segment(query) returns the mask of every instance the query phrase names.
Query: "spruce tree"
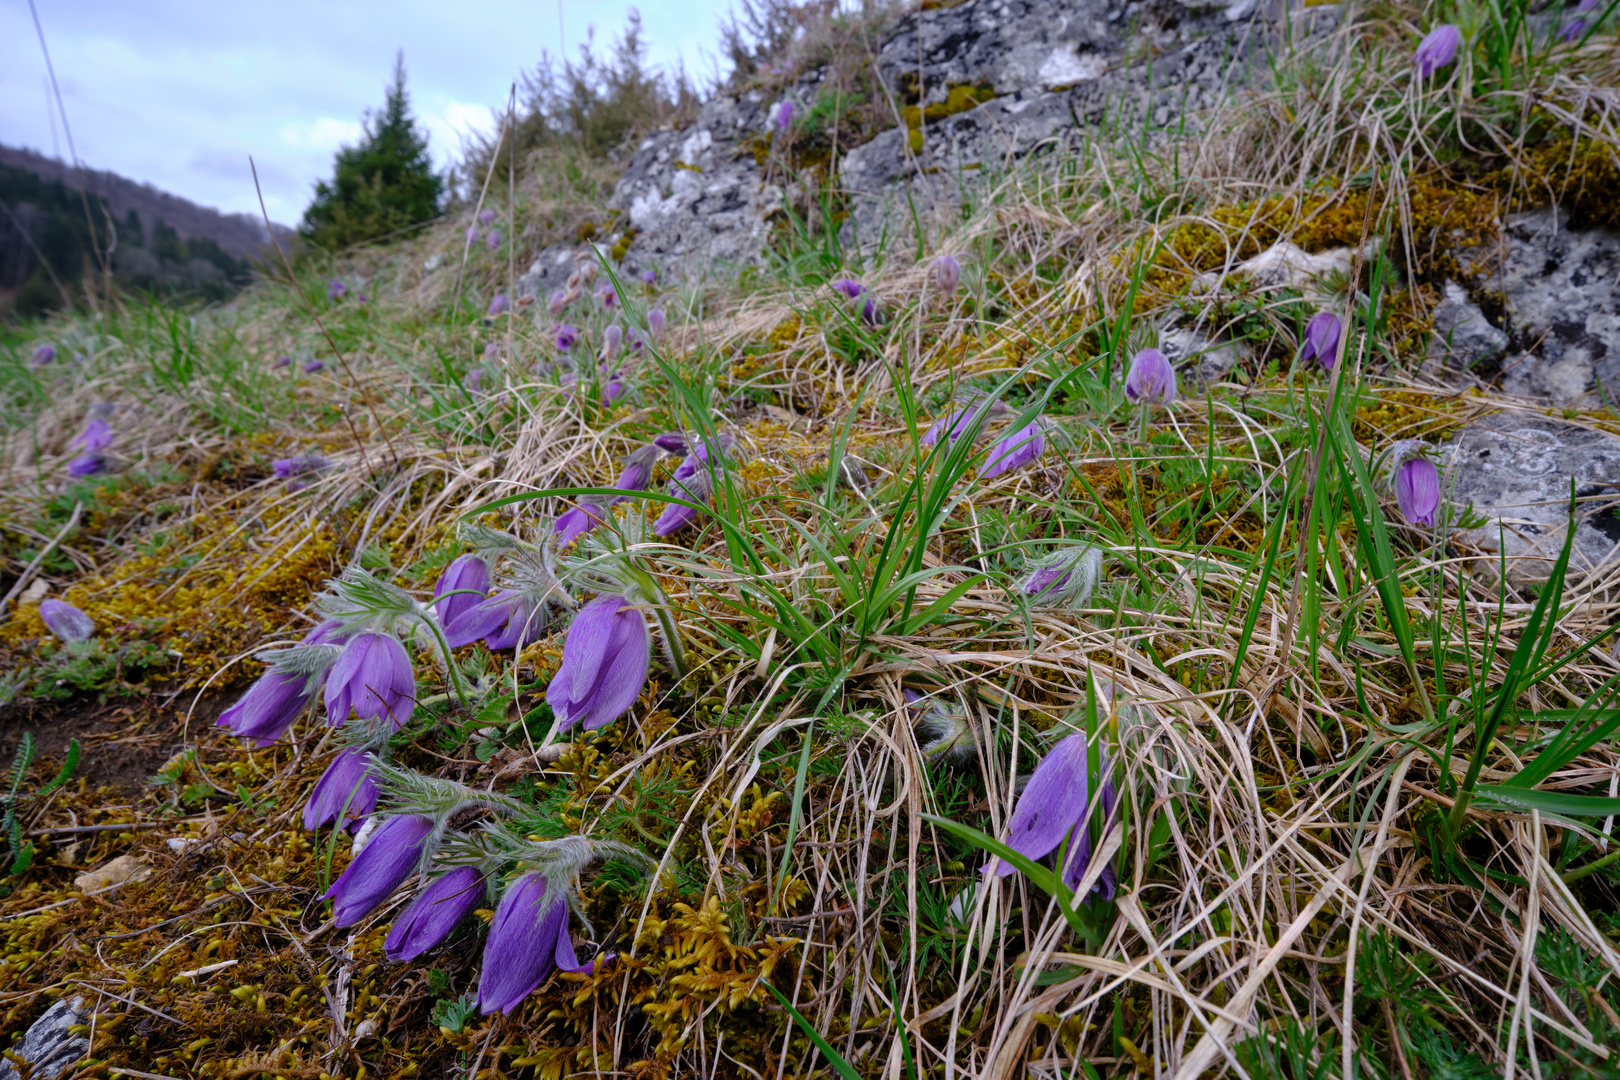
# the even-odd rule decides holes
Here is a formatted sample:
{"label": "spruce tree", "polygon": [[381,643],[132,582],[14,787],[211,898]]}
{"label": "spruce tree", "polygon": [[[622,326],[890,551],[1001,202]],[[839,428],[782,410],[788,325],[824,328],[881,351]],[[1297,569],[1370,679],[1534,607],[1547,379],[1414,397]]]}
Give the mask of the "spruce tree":
{"label": "spruce tree", "polygon": [[386,235],[438,216],[444,191],[444,179],[433,171],[426,134],[419,131],[410,110],[405,84],[406,78],[402,51],[396,58],[393,80],[380,113],[368,110],[363,122],[363,135],[357,147],[344,146],[337,152],[332,182],[317,182],[315,199],[305,213],[301,231],[306,239],[330,251]]}

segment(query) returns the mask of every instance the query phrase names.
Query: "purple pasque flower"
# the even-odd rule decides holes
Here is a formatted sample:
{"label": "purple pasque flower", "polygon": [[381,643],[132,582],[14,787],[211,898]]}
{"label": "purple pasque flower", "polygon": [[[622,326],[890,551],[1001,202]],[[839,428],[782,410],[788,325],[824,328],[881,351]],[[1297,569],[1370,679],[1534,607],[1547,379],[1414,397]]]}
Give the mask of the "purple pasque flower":
{"label": "purple pasque flower", "polygon": [[304,474],[323,470],[331,466],[330,460],[319,454],[314,453],[287,458],[275,459],[272,463],[273,474],[278,478],[285,479]]}
{"label": "purple pasque flower", "polygon": [[73,439],[71,445],[92,453],[99,452],[108,448],[113,440],[113,431],[107,420],[98,416],[92,416],[87,422],[84,431]]}
{"label": "purple pasque flower", "polygon": [[1154,348],[1147,348],[1140,351],[1134,356],[1125,381],[1125,394],[1130,401],[1151,404],[1165,404],[1175,400],[1177,393],[1177,380],[1173,365],[1163,353]]}
{"label": "purple pasque flower", "polygon": [[312,789],[302,815],[303,828],[309,832],[344,819],[352,833],[376,808],[379,792],[378,785],[370,770],[370,760],[366,751],[348,747],[337,754]]}
{"label": "purple pasque flower", "polygon": [[612,958],[612,954],[601,954],[588,964],[579,964],[568,931],[568,902],[562,890],[557,890],[548,902],[547,879],[538,872],[530,872],[511,882],[496,909],[485,948],[477,996],[478,1008],[485,1015],[498,1011],[510,1014],[555,968],[575,972],[595,971]]}
{"label": "purple pasque flower", "polygon": [[480,210],[478,214],[478,219],[481,224],[485,226],[492,224],[495,218],[495,213],[493,209],[487,207]]}
{"label": "purple pasque flower", "polygon": [[559,316],[567,306],[570,298],[566,290],[558,289],[552,293],[548,301],[547,307],[549,314],[553,317]]}
{"label": "purple pasque flower", "polygon": [[617,297],[616,292],[611,284],[604,284],[597,290],[597,295],[601,302],[604,309],[611,310],[617,308]]}
{"label": "purple pasque flower", "polygon": [[951,442],[971,433],[975,441],[982,433],[984,424],[990,415],[1005,411],[1005,406],[998,400],[982,398],[955,408],[944,417],[937,421],[926,431],[921,440],[923,445],[932,447],[943,435]]}
{"label": "purple pasque flower", "polygon": [[501,234],[499,230],[490,230],[486,237],[486,247],[490,250],[496,250],[501,245]]}
{"label": "purple pasque flower", "polygon": [[289,368],[293,363],[293,358],[289,355],[282,355],[277,358],[272,365],[274,369]]}
{"label": "purple pasque flower", "polygon": [[1328,312],[1319,312],[1308,321],[1305,332],[1305,344],[1300,353],[1301,361],[1316,359],[1326,370],[1332,370],[1337,360],[1342,327],[1341,321],[1335,314]]}
{"label": "purple pasque flower", "polygon": [[932,264],[931,269],[935,284],[939,291],[947,294],[955,292],[960,284],[962,271],[960,263],[953,255],[945,254],[936,258]]}
{"label": "purple pasque flower", "polygon": [[67,469],[70,476],[80,478],[106,471],[106,462],[104,456],[99,453],[85,453],[76,457],[69,462]]}
{"label": "purple pasque flower", "polygon": [[340,280],[333,279],[328,281],[328,296],[329,300],[335,301],[346,295],[347,291],[347,286]]}
{"label": "purple pasque flower", "polygon": [[414,710],[416,685],[409,655],[399,641],[390,634],[368,631],[356,635],[345,644],[327,677],[324,695],[328,724],[335,727],[346,722],[351,713],[366,720],[389,720],[396,731],[405,725]]}
{"label": "purple pasque flower", "polygon": [[305,362],[302,366],[302,370],[306,373],[313,374],[324,370],[325,366],[324,362],[318,359],[312,359]]}
{"label": "purple pasque flower", "polygon": [[686,453],[688,449],[688,442],[684,432],[666,432],[660,434],[653,439],[653,444],[658,446],[662,450],[669,453]]}
{"label": "purple pasque flower", "polygon": [[454,621],[448,621],[442,626],[449,648],[458,648],[481,638],[489,649],[519,648],[538,638],[545,623],[537,603],[523,593],[513,589],[504,589],[460,614]]}
{"label": "purple pasque flower", "polygon": [[865,290],[865,286],[855,280],[847,278],[842,278],[833,282],[831,287],[851,300],[860,297]]}
{"label": "purple pasque flower", "polygon": [[615,373],[603,384],[601,403],[604,408],[611,405],[625,392],[625,385],[621,373]]}
{"label": "purple pasque flower", "polygon": [[794,103],[790,100],[782,100],[772,110],[772,123],[779,130],[788,128],[793,121],[795,110]]}
{"label": "purple pasque flower", "polygon": [[1033,463],[1045,452],[1046,441],[1042,419],[1038,417],[1028,425],[1004,437],[992,449],[989,455],[989,463],[982,475],[986,480]]}
{"label": "purple pasque flower", "polygon": [[1421,456],[1414,456],[1401,463],[1395,470],[1393,485],[1402,515],[1409,524],[1433,527],[1440,500],[1440,484],[1438,470],[1433,461]]}
{"label": "purple pasque flower", "polygon": [[622,327],[615,323],[608,326],[604,331],[603,335],[602,358],[608,360],[614,359],[622,347],[624,338],[624,332]]}
{"label": "purple pasque flower", "polygon": [[[612,486],[622,491],[644,491],[652,479],[654,465],[664,449],[655,442],[644,445],[633,452],[624,459],[622,471]],[[613,499],[614,504],[624,501],[626,497],[620,496]]]}
{"label": "purple pasque flower", "polygon": [[36,369],[41,368],[50,364],[55,360],[57,353],[55,346],[50,344],[40,344],[33,349],[28,362],[28,367]]}
{"label": "purple pasque flower", "polygon": [[1060,587],[1071,577],[1072,570],[1064,566],[1043,566],[1032,572],[1020,586],[1021,591],[1030,596],[1040,596]]}
{"label": "purple pasque flower", "polygon": [[642,272],[641,278],[644,283],[649,286],[654,285],[658,281],[659,275],[656,269],[650,268]]}
{"label": "purple pasque flower", "polygon": [[661,335],[667,324],[666,314],[659,308],[655,307],[647,311],[646,320],[649,337],[655,339]]}
{"label": "purple pasque flower", "polygon": [[[490,586],[490,571],[486,560],[479,555],[470,553],[459,556],[450,563],[437,581],[434,588],[434,605],[441,627],[447,627],[482,602]],[[459,590],[473,590],[464,593]]]}
{"label": "purple pasque flower", "polygon": [[510,305],[507,297],[504,292],[497,292],[488,305],[487,313],[492,316],[504,313],[510,310]]}
{"label": "purple pasque flower", "polygon": [[648,677],[651,640],[643,613],[622,596],[601,596],[585,605],[576,616],[565,637],[561,664],[547,690],[547,699],[556,717],[558,732],[567,731],[578,725],[589,732],[613,722],[633,705]]}
{"label": "purple pasque flower", "polygon": [[604,523],[605,515],[601,508],[585,500],[581,503],[558,516],[554,523],[557,543],[559,547],[566,547],[598,525]]}
{"label": "purple pasque flower", "polygon": [[[316,688],[329,670],[329,664],[317,664],[314,671],[291,671],[272,668],[258,679],[238,701],[219,716],[215,725],[227,728],[234,736],[262,747],[271,745],[279,740],[313,700]],[[336,622],[320,623],[301,639],[303,645],[334,645],[339,643]]]}
{"label": "purple pasque flower", "polygon": [[465,230],[464,239],[465,243],[469,245],[476,241],[479,234],[479,230],[477,225],[471,225]]}
{"label": "purple pasque flower", "polygon": [[479,907],[486,894],[484,876],[476,866],[462,865],[440,874],[396,919],[384,943],[386,959],[396,963],[407,962],[438,946],[463,919]]}
{"label": "purple pasque flower", "polygon": [[385,900],[422,862],[427,844],[435,831],[433,819],[420,813],[390,816],[381,824],[361,851],[321,898],[334,900],[333,913],[335,925],[341,928],[357,922]]}
{"label": "purple pasque flower", "polygon": [[570,324],[559,324],[556,329],[554,337],[555,345],[559,351],[569,351],[577,341],[579,332],[577,327]]}
{"label": "purple pasque flower", "polygon": [[[1091,808],[1087,769],[1088,739],[1082,732],[1061,739],[1035,769],[1017,803],[1007,826],[1007,845],[1032,860],[1042,858],[1067,843],[1069,851],[1060,877],[1071,890],[1078,887],[1088,868],[1092,849],[1088,820]],[[1099,794],[1106,829],[1111,828],[1116,795],[1112,780],[1104,780]],[[1092,889],[1101,891],[1105,900],[1113,897],[1117,881],[1112,865],[1105,867]],[[994,857],[984,870],[1002,878],[1014,872],[1013,865]],[[1106,757],[1101,758],[1101,773],[1106,776],[1109,770]]]}
{"label": "purple pasque flower", "polygon": [[1581,37],[1586,27],[1586,19],[1577,17],[1568,21],[1561,29],[1558,36],[1560,41],[1567,43],[1573,42]]}
{"label": "purple pasque flower", "polygon": [[1419,78],[1428,78],[1436,71],[1452,63],[1461,43],[1460,29],[1454,24],[1441,24],[1430,31],[1421,41],[1414,54],[1414,62]]}
{"label": "purple pasque flower", "polygon": [[1103,556],[1101,549],[1088,545],[1067,545],[1032,563],[1018,589],[1023,595],[1049,606],[1081,607],[1087,602],[1102,576]]}
{"label": "purple pasque flower", "polygon": [[486,344],[482,352],[483,359],[487,361],[493,361],[499,358],[500,350],[500,345],[494,341]]}
{"label": "purple pasque flower", "polygon": [[85,612],[73,605],[56,599],[46,599],[39,604],[39,614],[52,634],[65,644],[91,638],[96,629],[95,623]]}

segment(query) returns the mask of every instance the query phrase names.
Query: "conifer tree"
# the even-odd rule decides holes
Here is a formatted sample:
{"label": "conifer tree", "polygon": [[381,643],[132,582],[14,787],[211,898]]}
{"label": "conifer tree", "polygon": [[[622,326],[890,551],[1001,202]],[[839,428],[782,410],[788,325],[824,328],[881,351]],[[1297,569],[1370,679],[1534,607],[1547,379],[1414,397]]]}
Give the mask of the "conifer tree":
{"label": "conifer tree", "polygon": [[411,114],[405,84],[406,77],[402,51],[396,58],[392,84],[381,112],[366,111],[360,144],[339,148],[332,182],[317,182],[315,199],[305,213],[301,231],[308,240],[330,251],[386,235],[438,216],[444,191],[444,178],[434,172],[427,150],[428,141]]}

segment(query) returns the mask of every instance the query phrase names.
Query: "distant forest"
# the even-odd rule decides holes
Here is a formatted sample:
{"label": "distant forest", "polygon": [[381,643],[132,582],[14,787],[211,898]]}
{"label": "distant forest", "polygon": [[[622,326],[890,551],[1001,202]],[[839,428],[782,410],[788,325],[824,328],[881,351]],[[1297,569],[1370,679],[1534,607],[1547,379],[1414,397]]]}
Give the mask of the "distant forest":
{"label": "distant forest", "polygon": [[103,271],[109,249],[113,283],[126,290],[208,301],[224,300],[251,280],[250,260],[233,256],[211,237],[184,236],[163,219],[149,214],[149,221],[131,206],[121,217],[110,211],[107,200],[19,166],[0,163],[0,311],[26,318],[76,303]]}

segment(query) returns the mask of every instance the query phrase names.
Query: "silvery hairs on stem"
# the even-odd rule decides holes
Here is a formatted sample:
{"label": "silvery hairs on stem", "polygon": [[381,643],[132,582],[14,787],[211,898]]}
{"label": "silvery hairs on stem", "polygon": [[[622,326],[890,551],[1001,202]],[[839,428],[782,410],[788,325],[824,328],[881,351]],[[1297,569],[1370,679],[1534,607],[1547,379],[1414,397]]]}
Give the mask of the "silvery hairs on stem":
{"label": "silvery hairs on stem", "polygon": [[362,568],[351,567],[338,578],[329,581],[326,591],[316,597],[315,606],[322,619],[336,623],[339,632],[346,636],[369,630],[395,632],[405,620],[426,617],[427,609],[401,588],[378,578]]}
{"label": "silvery hairs on stem", "polygon": [[916,716],[915,730],[920,743],[919,749],[923,756],[933,762],[957,765],[966,763],[976,756],[977,751],[967,710],[959,703],[947,701],[942,695],[920,696],[907,704]]}
{"label": "silvery hairs on stem", "polygon": [[474,549],[474,553],[485,558],[494,557],[531,546],[509,532],[488,526],[472,523],[462,523],[458,529],[458,537]]}
{"label": "silvery hairs on stem", "polygon": [[546,879],[546,894],[537,909],[544,911],[560,896],[566,897],[570,907],[586,926],[587,932],[595,934],[582,910],[573,886],[574,879],[594,860],[614,858],[649,872],[656,868],[656,861],[639,849],[619,841],[572,835],[553,840],[535,841],[520,835],[502,822],[492,821],[482,825],[483,846],[505,859],[527,865],[527,870],[538,871]]}
{"label": "silvery hairs on stem", "polygon": [[354,716],[342,727],[336,730],[336,739],[344,748],[368,752],[381,761],[387,762],[390,739],[399,731],[387,715],[378,717],[366,717]]}
{"label": "silvery hairs on stem", "polygon": [[372,754],[368,766],[379,785],[379,803],[386,803],[383,813],[388,816],[421,815],[432,819],[433,829],[423,847],[423,871],[448,828],[451,817],[464,810],[482,809],[505,815],[519,815],[528,809],[524,804],[494,791],[475,789],[453,781],[428,776],[409,769],[391,765]]}
{"label": "silvery hairs on stem", "polygon": [[1103,566],[1103,550],[1095,546],[1083,544],[1062,546],[1029,564],[1025,575],[1018,584],[1018,590],[1029,602],[1043,606],[1077,609],[1085,606],[1101,579]]}
{"label": "silvery hairs on stem", "polygon": [[341,651],[341,646],[322,643],[307,643],[289,647],[266,650],[255,654],[255,658],[267,664],[270,672],[303,677],[305,681],[303,689],[304,694],[313,693],[317,684],[324,680]]}

